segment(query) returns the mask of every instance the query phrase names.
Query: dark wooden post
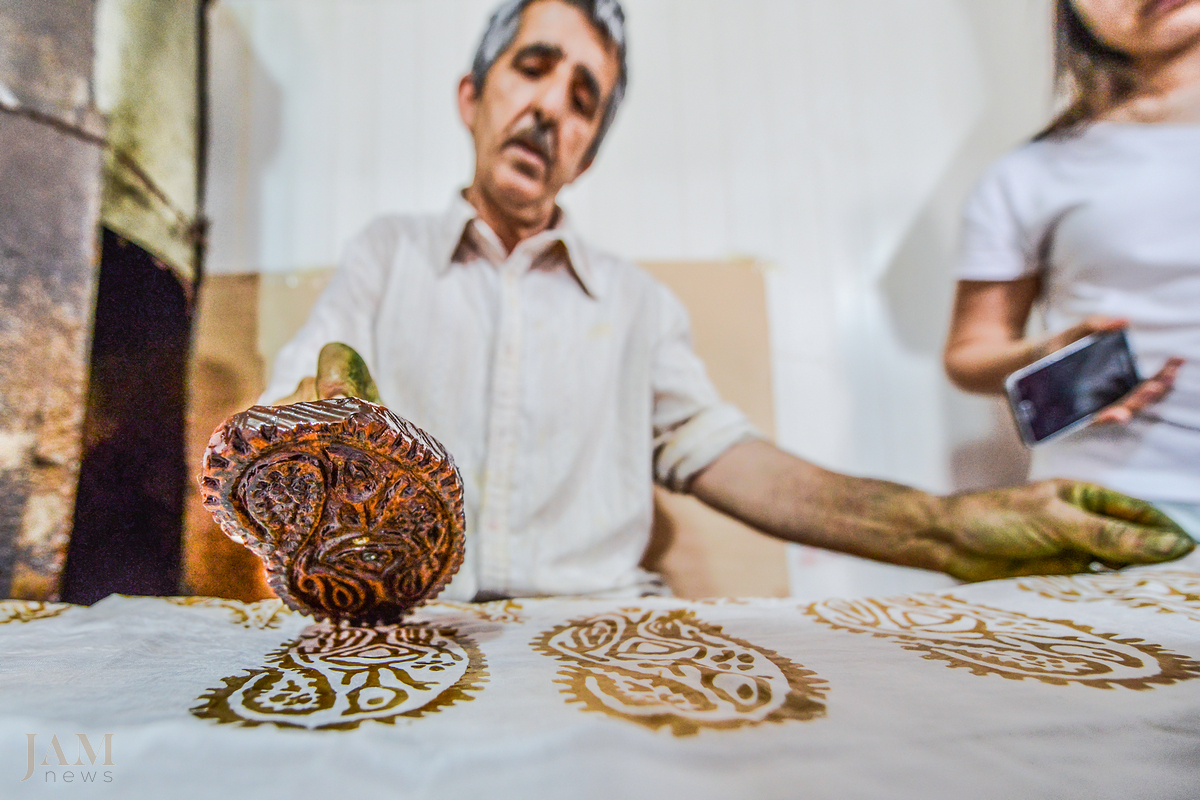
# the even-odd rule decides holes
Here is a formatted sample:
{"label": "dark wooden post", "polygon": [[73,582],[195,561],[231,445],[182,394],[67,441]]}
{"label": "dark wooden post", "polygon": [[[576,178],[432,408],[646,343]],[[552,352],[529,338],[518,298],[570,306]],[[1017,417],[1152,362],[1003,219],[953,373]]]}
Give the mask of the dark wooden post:
{"label": "dark wooden post", "polygon": [[93,38],[93,0],[58,0],[51,2],[0,0],[0,596],[46,599],[56,598],[71,527],[79,460],[98,254],[97,228],[100,206],[103,127],[92,105]]}
{"label": "dark wooden post", "polygon": [[203,44],[202,0],[0,0],[0,596],[89,602],[111,592],[171,594],[178,583],[183,487],[187,471],[183,461],[185,379],[193,303],[202,257],[201,191]]}

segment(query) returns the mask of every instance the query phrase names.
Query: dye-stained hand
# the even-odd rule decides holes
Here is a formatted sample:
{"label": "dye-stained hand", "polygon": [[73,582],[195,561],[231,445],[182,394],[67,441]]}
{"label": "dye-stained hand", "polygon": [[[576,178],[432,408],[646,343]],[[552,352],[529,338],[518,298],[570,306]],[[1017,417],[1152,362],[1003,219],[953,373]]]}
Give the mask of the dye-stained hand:
{"label": "dye-stained hand", "polygon": [[362,357],[351,347],[342,343],[335,342],[324,345],[318,357],[317,376],[308,376],[302,379],[292,394],[275,402],[276,406],[344,397],[356,397],[380,405],[381,400],[376,386]]}
{"label": "dye-stained hand", "polygon": [[1097,563],[1110,568],[1164,562],[1182,557],[1192,551],[1196,543],[1174,521],[1148,503],[1093,484],[1058,479],[1005,489],[944,497],[944,517],[938,526],[944,549],[943,570],[958,579],[975,581],[1034,574],[1065,574],[1090,571]]}

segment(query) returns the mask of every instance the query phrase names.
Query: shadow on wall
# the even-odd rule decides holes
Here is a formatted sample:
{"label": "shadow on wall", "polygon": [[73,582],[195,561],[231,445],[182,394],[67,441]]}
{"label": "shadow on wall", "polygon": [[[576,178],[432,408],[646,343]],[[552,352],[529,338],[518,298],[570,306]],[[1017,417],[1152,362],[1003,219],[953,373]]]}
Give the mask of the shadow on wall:
{"label": "shadow on wall", "polygon": [[[954,296],[953,268],[958,229],[945,230],[945,220],[957,219],[956,213],[937,209],[937,205],[961,194],[962,177],[981,169],[975,157],[963,158],[972,148],[970,142],[949,170],[932,203],[923,210],[884,277],[882,290],[889,308],[895,336],[905,348],[940,361]],[[965,395],[943,378],[941,387],[943,419],[949,445],[948,470],[951,491],[999,487],[1024,483],[1028,474],[1030,455],[1020,438],[1003,399]]]}
{"label": "shadow on wall", "polygon": [[[1003,153],[1019,145],[1044,122],[1050,109],[1051,87],[1048,41],[1037,37],[1047,35],[1050,5],[1043,0],[1027,0],[1024,18],[983,0],[966,0],[960,5],[975,34],[979,69],[989,95],[983,111],[885,273],[881,288],[899,342],[907,349],[939,362],[951,312],[962,203],[984,170]],[[943,379],[943,418],[949,446],[949,475],[953,491],[1024,483],[1028,472],[1029,453],[1020,440],[1002,399],[966,396]],[[996,43],[1017,41],[1028,40],[1026,48],[1001,48]],[[1003,36],[993,35],[998,26],[1019,28]]]}

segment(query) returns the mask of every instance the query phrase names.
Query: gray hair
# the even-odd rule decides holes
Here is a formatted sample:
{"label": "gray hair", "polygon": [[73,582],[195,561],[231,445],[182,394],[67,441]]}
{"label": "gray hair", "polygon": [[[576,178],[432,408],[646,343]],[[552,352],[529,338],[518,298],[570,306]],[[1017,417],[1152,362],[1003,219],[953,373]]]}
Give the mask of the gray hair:
{"label": "gray hair", "polygon": [[[618,0],[560,0],[580,9],[592,23],[618,49],[619,75],[605,109],[597,134],[586,155],[588,159],[594,158],[609,128],[624,97],[627,85],[626,37],[624,12]],[[507,0],[492,15],[477,49],[472,65],[471,76],[476,93],[482,91],[487,75],[499,56],[509,48],[517,36],[522,13],[535,0]]]}

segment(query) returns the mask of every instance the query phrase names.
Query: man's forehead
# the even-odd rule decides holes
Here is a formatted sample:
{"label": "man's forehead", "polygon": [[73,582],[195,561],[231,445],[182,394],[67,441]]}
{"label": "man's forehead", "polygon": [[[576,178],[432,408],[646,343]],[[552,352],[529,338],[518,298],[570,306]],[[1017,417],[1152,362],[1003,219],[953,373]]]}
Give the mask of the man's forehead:
{"label": "man's forehead", "polygon": [[591,70],[607,92],[615,84],[619,67],[617,48],[592,22],[580,8],[562,0],[534,0],[522,13],[520,27],[510,49],[516,51],[535,44],[547,45],[560,51],[565,59],[582,64]]}

